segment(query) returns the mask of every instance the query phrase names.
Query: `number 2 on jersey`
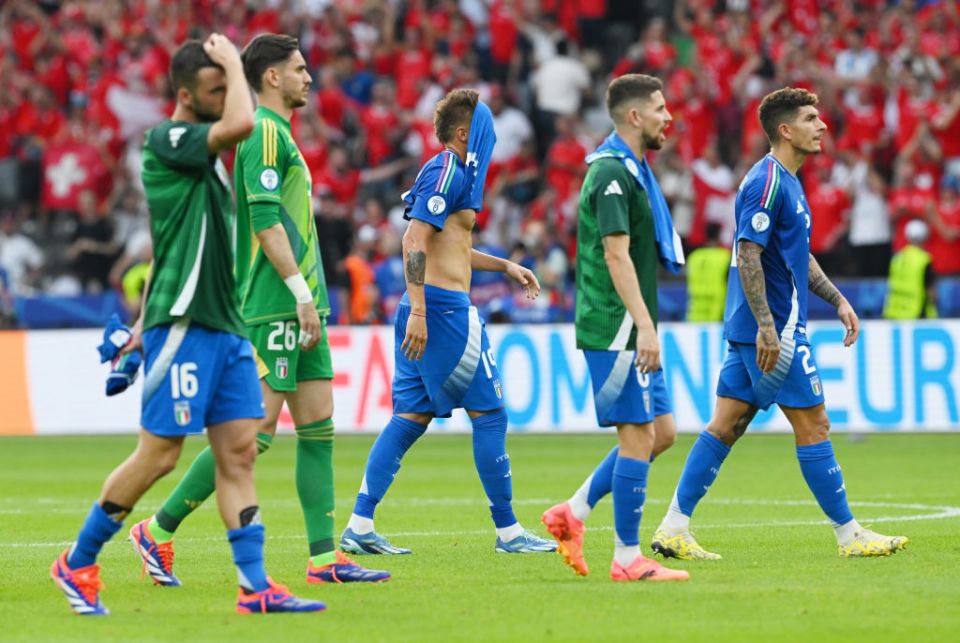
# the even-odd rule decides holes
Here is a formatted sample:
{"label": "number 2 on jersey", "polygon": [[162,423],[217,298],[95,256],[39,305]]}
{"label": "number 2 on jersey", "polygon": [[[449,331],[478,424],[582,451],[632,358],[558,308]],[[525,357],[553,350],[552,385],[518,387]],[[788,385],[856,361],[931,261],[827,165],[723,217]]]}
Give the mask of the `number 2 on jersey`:
{"label": "number 2 on jersey", "polygon": [[803,354],[802,361],[802,365],[804,370],[804,374],[810,374],[816,371],[815,365],[812,365],[808,362],[811,358],[811,352],[809,347],[801,345],[802,346],[797,347],[797,351]]}

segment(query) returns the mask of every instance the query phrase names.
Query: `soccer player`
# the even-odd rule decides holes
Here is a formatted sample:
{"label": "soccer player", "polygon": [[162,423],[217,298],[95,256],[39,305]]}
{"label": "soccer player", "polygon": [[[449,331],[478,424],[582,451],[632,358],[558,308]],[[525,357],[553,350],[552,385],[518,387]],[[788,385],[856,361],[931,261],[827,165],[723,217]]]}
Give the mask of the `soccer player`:
{"label": "soccer player", "polygon": [[176,51],[171,62],[171,78],[177,101],[173,116],[145,134],[142,177],[149,208],[155,259],[141,319],[137,324],[132,349],[141,342],[146,357],[141,427],[137,449],[107,479],[74,544],[52,564],[51,575],[77,614],[108,614],[98,595],[102,584],[96,559],[103,545],[122,527],[122,521],[154,482],[174,468],[186,434],[207,431],[216,471],[217,498],[239,576],[238,613],[322,611],[324,603],[299,599],[266,577],[263,560],[264,532],[253,481],[257,423],[264,415],[252,349],[245,336],[233,271],[232,232],[234,218],[229,180],[218,153],[246,138],[253,128],[253,111],[239,55],[228,38],[214,33],[204,42],[189,40]]}
{"label": "soccer player", "polygon": [[503,272],[523,286],[529,299],[538,296],[541,287],[531,271],[516,264],[472,249],[471,233],[482,205],[485,176],[495,140],[490,110],[472,89],[451,90],[437,105],[434,117],[435,133],[445,149],[423,166],[412,189],[403,196],[408,206],[405,217],[411,221],[403,239],[407,291],[397,309],[395,324],[395,372],[392,391],[394,415],[371,449],[354,510],[340,541],[341,549],[358,554],[409,554],[411,550],[394,547],[374,530],[373,514],[399,470],[402,456],[425,431],[433,417],[450,417],[453,408],[465,408],[473,423],[473,449],[475,464],[488,499],[497,535],[495,551],[511,553],[553,551],[557,545],[522,528],[513,513],[510,463],[505,447],[507,416],[503,406],[501,381],[483,323],[468,297],[472,270]]}
{"label": "soccer player", "polygon": [[578,348],[583,350],[590,373],[598,422],[602,427],[616,426],[619,442],[568,501],[549,508],[541,519],[557,540],[559,552],[578,575],[587,575],[588,568],[583,556],[584,522],[600,498],[613,492],[615,534],[614,556],[610,571],[613,581],[667,581],[688,579],[688,572],[668,569],[640,554],[639,531],[651,458],[671,446],[676,431],[660,362],[660,349],[656,330],[658,305],[656,276],[658,260],[671,271],[679,271],[684,256],[664,198],[645,157],[647,150],[661,149],[671,117],[667,108],[659,78],[630,73],[613,80],[607,88],[606,105],[616,130],[586,160],[589,166],[581,192],[578,215],[575,328]]}
{"label": "soccer player", "polygon": [[758,110],[759,121],[771,144],[771,152],[753,166],[741,184],[736,199],[736,261],[730,270],[724,328],[729,347],[717,384],[718,397],[713,417],[691,449],[667,514],[654,535],[651,548],[665,556],[686,559],[719,559],[720,555],[704,550],[689,533],[689,522],[694,509],[714,481],[723,462],[758,410],[777,403],[790,423],[796,437],[796,452],[803,478],[835,529],[840,557],[885,556],[905,547],[908,538],[884,536],[858,525],[848,505],[843,475],[833,452],[821,381],[806,332],[808,290],[834,306],[846,330],[844,346],[852,346],[859,336],[859,320],[853,308],[823,272],[809,250],[811,215],[797,172],[807,157],[820,152],[827,126],[819,117],[817,96],[803,89],[783,88],[764,97]]}
{"label": "soccer player", "polygon": [[[266,415],[258,424],[257,449],[260,454],[270,447],[284,399],[291,410],[297,433],[296,486],[305,520],[310,555],[306,575],[308,583],[382,581],[391,577],[387,572],[363,569],[335,549],[334,525],[332,365],[325,324],[329,306],[313,214],[311,175],[290,133],[290,119],[294,110],[306,105],[311,78],[295,37],[267,34],[255,37],[243,51],[242,60],[247,81],[257,95],[253,134],[239,145],[235,166],[238,216],[236,263],[243,321],[253,344]],[[149,574],[158,585],[180,585],[173,573],[173,536],[182,521],[215,490],[215,460],[209,448],[198,454],[189,471],[156,515],[135,525],[129,532]]]}

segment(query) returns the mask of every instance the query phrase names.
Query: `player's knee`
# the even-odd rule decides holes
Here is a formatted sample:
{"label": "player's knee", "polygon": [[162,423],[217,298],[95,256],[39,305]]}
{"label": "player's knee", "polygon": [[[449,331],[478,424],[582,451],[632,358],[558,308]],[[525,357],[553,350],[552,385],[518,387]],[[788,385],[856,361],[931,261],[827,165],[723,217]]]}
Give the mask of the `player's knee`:
{"label": "player's knee", "polygon": [[676,440],[676,431],[675,427],[671,430],[664,430],[666,431],[657,430],[654,445],[654,455],[658,455],[664,452],[673,446]]}
{"label": "player's knee", "polygon": [[258,449],[255,441],[232,444],[223,451],[217,461],[217,466],[221,467],[224,475],[231,476],[239,475],[252,472]]}
{"label": "player's knee", "polygon": [[161,454],[154,462],[154,474],[157,479],[167,475],[174,470],[179,458],[180,449],[171,449]]}
{"label": "player's knee", "polygon": [[811,430],[811,443],[815,443],[825,441],[829,439],[830,423],[829,418],[825,415],[817,421],[813,426]]}
{"label": "player's knee", "polygon": [[712,420],[707,425],[706,430],[708,433],[728,446],[732,446],[739,438],[743,433],[737,432],[735,424],[720,423]]}

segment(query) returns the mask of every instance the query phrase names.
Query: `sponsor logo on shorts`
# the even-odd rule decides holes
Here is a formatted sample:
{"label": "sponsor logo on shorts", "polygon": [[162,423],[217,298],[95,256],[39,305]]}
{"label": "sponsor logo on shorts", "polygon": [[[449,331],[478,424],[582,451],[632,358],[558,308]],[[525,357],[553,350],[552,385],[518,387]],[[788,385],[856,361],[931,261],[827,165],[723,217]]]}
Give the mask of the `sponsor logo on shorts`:
{"label": "sponsor logo on shorts", "polygon": [[642,395],[643,399],[643,403],[645,412],[650,413],[651,400],[650,391],[644,391]]}
{"label": "sponsor logo on shorts", "polygon": [[174,405],[175,420],[178,426],[186,426],[190,424],[191,418],[191,414],[190,403],[187,401],[177,401]]}
{"label": "sponsor logo on shorts", "polygon": [[288,372],[288,358],[277,358],[276,363],[276,377],[280,379],[286,379]]}
{"label": "sponsor logo on shorts", "polygon": [[822,387],[821,382],[819,376],[812,376],[810,380],[811,387],[814,395],[819,396],[822,394]]}

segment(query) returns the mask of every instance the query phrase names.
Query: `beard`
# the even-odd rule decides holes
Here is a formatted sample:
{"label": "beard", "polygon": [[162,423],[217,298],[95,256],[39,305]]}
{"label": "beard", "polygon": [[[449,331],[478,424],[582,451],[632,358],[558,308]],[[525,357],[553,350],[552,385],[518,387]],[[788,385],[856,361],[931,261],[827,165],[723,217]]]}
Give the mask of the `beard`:
{"label": "beard", "polygon": [[298,93],[299,94],[288,94],[284,96],[284,101],[286,105],[294,109],[303,107],[307,105],[307,95]]}
{"label": "beard", "polygon": [[212,123],[221,119],[222,115],[222,111],[218,113],[206,109],[194,98],[193,111],[199,121],[205,123]]}
{"label": "beard", "polygon": [[657,133],[655,136],[651,137],[644,135],[644,142],[647,150],[657,150],[661,149],[663,144],[660,137],[662,133]]}

